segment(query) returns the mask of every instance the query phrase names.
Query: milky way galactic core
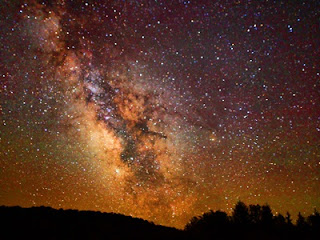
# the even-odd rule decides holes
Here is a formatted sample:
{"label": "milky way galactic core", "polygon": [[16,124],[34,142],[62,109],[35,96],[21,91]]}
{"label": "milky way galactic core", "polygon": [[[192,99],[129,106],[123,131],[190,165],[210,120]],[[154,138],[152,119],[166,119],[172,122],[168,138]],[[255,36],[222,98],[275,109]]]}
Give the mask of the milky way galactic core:
{"label": "milky way galactic core", "polygon": [[58,208],[84,209],[120,213],[146,219],[155,223],[182,228],[191,218],[211,209],[230,212],[237,201],[241,200],[248,204],[270,204],[275,213],[309,214],[316,208],[320,208],[320,115],[319,23],[320,6],[317,1],[65,1],[2,1],[0,6],[0,205],[18,205],[26,207],[43,205]]}

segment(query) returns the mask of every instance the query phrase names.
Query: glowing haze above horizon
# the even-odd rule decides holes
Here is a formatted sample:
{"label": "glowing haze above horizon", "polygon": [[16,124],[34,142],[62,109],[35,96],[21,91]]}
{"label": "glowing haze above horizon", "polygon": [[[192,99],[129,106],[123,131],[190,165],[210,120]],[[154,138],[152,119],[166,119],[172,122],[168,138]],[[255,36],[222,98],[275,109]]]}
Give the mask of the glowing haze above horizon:
{"label": "glowing haze above horizon", "polygon": [[69,0],[49,1],[2,1],[0,8],[0,205],[47,206],[58,208],[114,212],[141,218],[160,224],[182,228],[193,217],[210,210],[222,210],[229,213],[236,202],[241,200],[248,204],[269,204],[275,213],[309,214],[316,208],[320,208],[320,134],[319,2],[315,1],[76,1]]}

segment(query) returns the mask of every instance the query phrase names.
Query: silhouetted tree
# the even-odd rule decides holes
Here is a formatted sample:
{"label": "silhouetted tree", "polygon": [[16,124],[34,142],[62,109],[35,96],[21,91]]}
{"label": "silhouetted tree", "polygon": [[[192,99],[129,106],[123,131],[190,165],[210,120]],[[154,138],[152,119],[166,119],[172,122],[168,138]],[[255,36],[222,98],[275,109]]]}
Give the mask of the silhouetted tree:
{"label": "silhouetted tree", "polygon": [[258,203],[258,205],[249,205],[249,210],[250,222],[253,224],[257,224],[261,222],[261,207]]}
{"label": "silhouetted tree", "polygon": [[287,211],[286,218],[286,222],[289,226],[293,224],[292,223],[291,214],[288,212]]}
{"label": "silhouetted tree", "polygon": [[192,219],[186,224],[185,229],[187,231],[193,230],[198,223],[200,219],[200,217],[192,217]]}
{"label": "silhouetted tree", "polygon": [[307,225],[306,219],[302,216],[300,212],[299,212],[296,224],[297,226],[297,227],[301,228],[305,228]]}
{"label": "silhouetted tree", "polygon": [[307,221],[309,224],[311,228],[311,234],[316,237],[319,238],[320,234],[320,216],[319,212],[315,209],[313,215],[312,213],[309,217],[308,215]]}
{"label": "silhouetted tree", "polygon": [[220,211],[215,211],[215,212],[211,210],[210,212],[206,213],[199,217],[193,217],[190,222],[186,225],[185,229],[188,231],[191,231],[198,234],[200,233],[204,233],[217,236],[217,235],[221,235],[221,233],[225,234],[224,231],[229,227],[229,223],[230,223],[228,215],[224,212]]}
{"label": "silhouetted tree", "polygon": [[308,217],[308,221],[311,226],[316,228],[320,228],[320,216],[319,212],[315,209],[313,214],[312,214]]}
{"label": "silhouetted tree", "polygon": [[249,211],[248,208],[243,202],[240,201],[239,200],[235,206],[234,211],[233,209],[232,219],[235,224],[248,225],[250,221]]}
{"label": "silhouetted tree", "polygon": [[264,205],[263,207],[262,205],[261,217],[261,221],[264,226],[268,226],[272,225],[273,220],[273,216],[272,211],[269,205]]}
{"label": "silhouetted tree", "polygon": [[286,225],[286,219],[283,215],[279,213],[279,214],[274,217],[274,222],[276,226],[278,226],[282,227]]}

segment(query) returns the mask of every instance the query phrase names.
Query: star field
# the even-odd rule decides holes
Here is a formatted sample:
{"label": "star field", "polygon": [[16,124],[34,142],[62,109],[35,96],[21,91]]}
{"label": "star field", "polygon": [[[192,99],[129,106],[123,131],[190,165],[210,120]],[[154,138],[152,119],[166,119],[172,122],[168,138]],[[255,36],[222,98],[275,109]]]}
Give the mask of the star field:
{"label": "star field", "polygon": [[296,214],[300,211],[307,215],[320,206],[320,114],[319,23],[320,7],[318,1],[60,1],[1,1],[0,13],[0,205],[36,206],[43,205],[61,208],[85,209],[120,213],[146,219],[159,224],[181,228],[193,217],[211,209],[229,211],[239,199],[249,204],[269,204],[275,212]]}

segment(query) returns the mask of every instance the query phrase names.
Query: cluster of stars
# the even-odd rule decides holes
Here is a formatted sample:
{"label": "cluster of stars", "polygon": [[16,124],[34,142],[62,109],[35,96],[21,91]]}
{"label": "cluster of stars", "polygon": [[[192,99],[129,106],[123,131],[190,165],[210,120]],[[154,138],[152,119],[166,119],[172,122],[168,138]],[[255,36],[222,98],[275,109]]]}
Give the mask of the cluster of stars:
{"label": "cluster of stars", "polygon": [[0,204],[29,206],[35,205],[117,212],[143,218],[157,223],[181,228],[193,217],[211,209],[229,211],[239,199],[249,204],[270,204],[275,211],[308,214],[320,206],[319,174],[320,164],[319,58],[319,4],[315,1],[285,2],[271,1],[259,2],[229,1],[118,1],[103,3],[99,1],[41,1],[32,0],[23,2],[3,1],[9,10],[0,17],[0,190]]}

